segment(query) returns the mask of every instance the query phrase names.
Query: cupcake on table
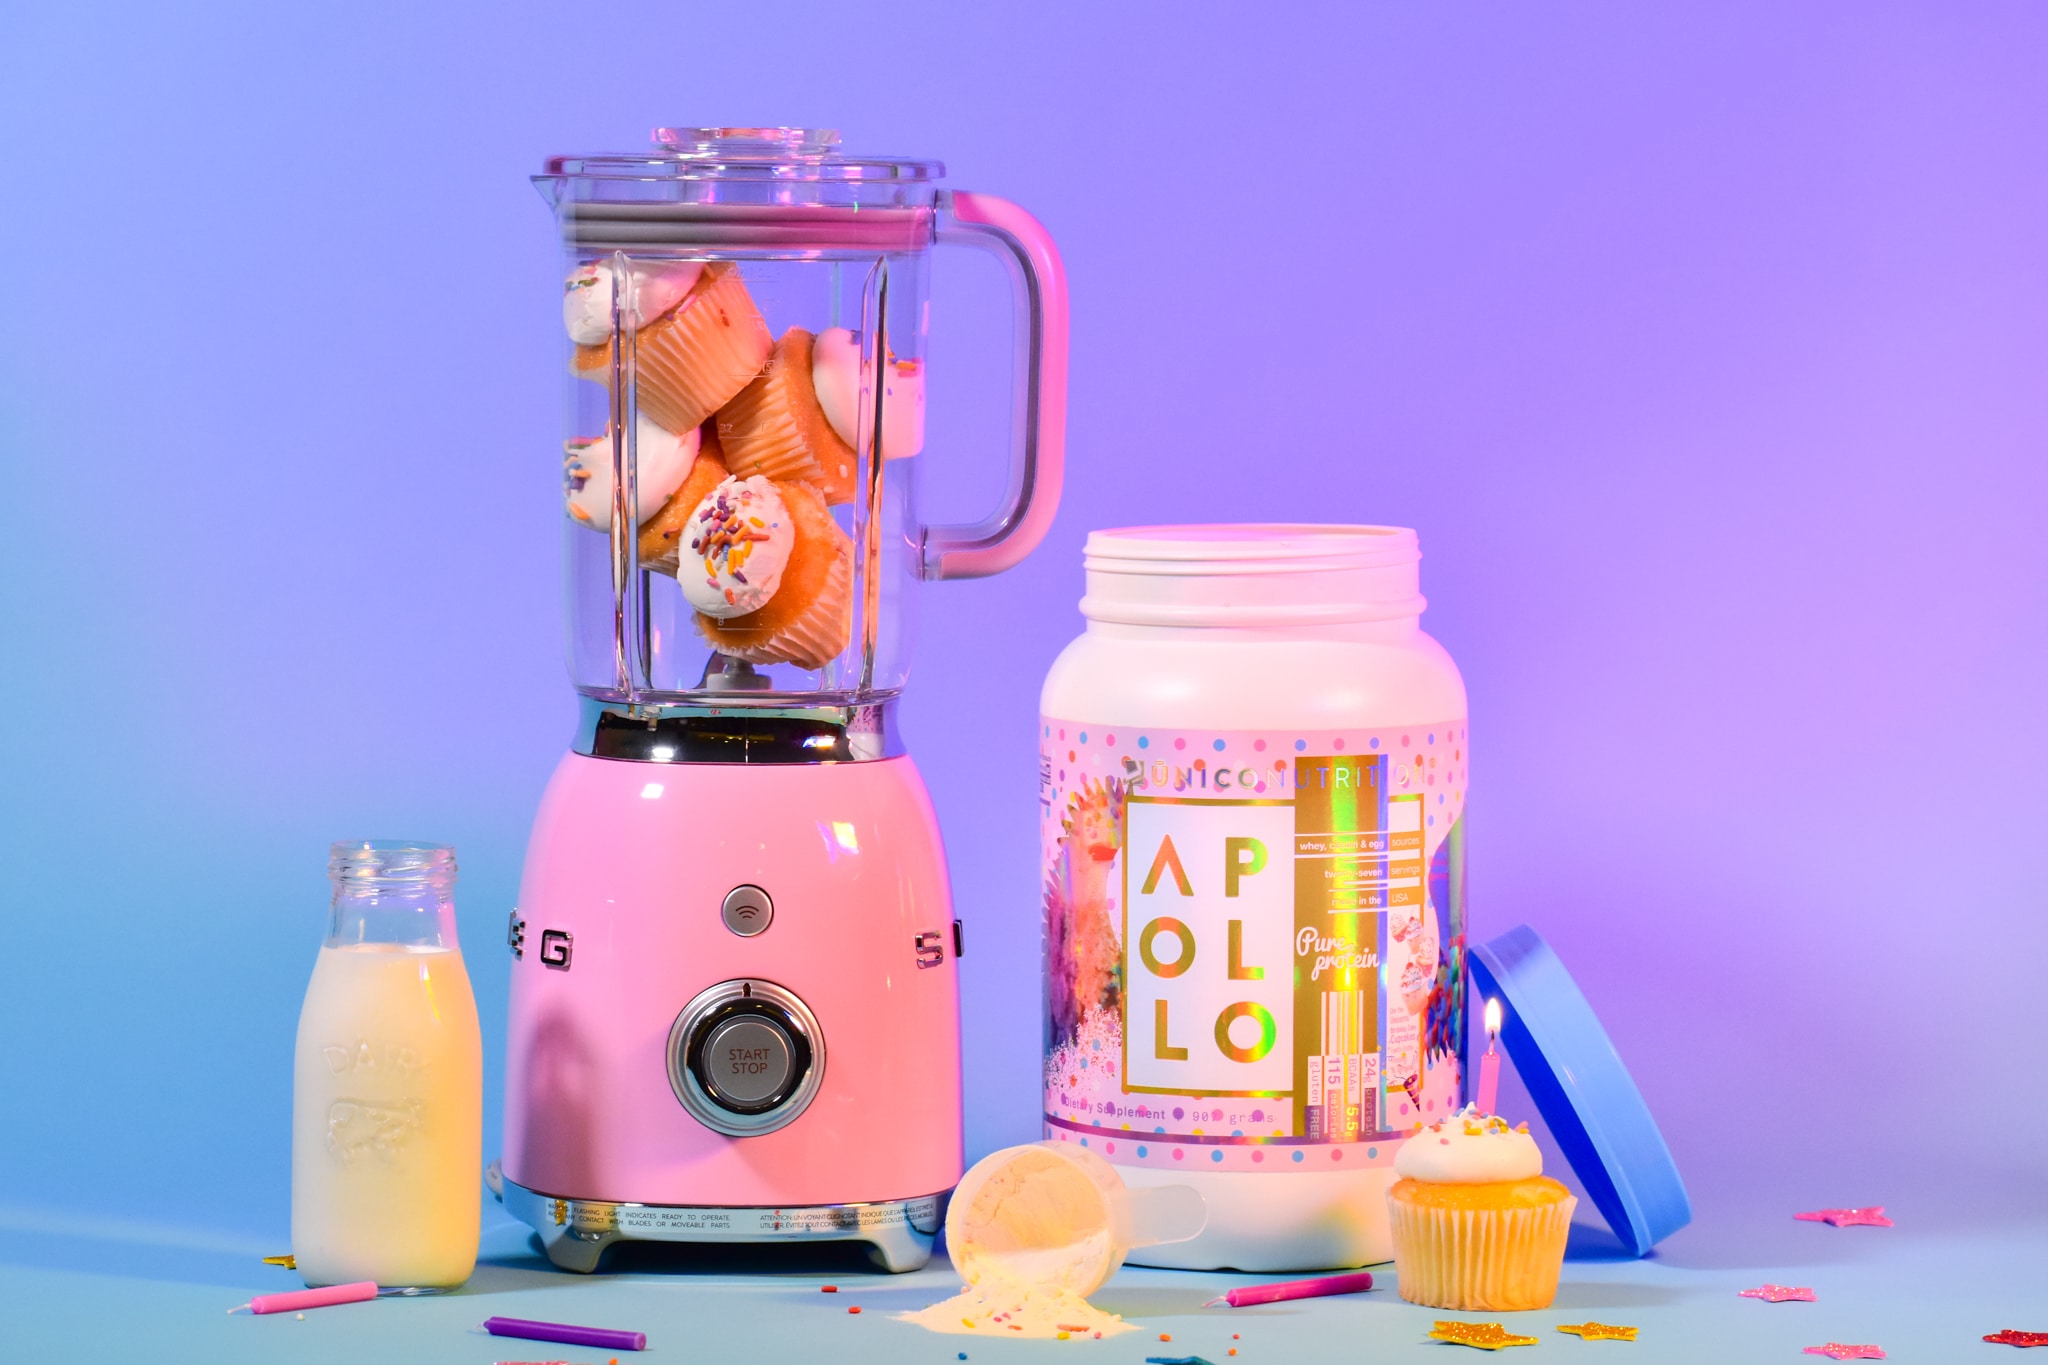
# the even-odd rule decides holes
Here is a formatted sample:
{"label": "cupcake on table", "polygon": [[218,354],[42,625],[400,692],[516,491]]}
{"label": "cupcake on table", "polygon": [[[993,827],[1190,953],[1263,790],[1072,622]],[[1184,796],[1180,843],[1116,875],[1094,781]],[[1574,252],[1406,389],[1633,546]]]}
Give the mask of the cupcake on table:
{"label": "cupcake on table", "polygon": [[1558,1181],[1542,1175],[1542,1156],[1524,1124],[1513,1127],[1469,1104],[1461,1113],[1417,1130],[1402,1146],[1394,1161],[1397,1180],[1388,1193],[1399,1294],[1408,1301],[1441,1309],[1472,1311],[1515,1311],[1548,1307],[1554,1298],[1576,1198]]}

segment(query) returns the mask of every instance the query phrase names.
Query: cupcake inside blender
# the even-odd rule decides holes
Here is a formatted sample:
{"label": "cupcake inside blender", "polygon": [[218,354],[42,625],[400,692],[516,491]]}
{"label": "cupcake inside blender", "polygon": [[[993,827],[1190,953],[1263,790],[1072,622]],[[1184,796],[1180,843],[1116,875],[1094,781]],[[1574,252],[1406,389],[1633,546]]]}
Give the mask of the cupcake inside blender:
{"label": "cupcake inside blender", "polygon": [[[832,507],[847,504],[858,494],[857,423],[881,398],[880,455],[886,460],[914,455],[923,444],[924,407],[922,363],[890,355],[881,367],[880,395],[859,334],[842,327],[790,327],[774,342],[736,264],[636,260],[624,268],[602,259],[577,266],[565,282],[564,323],[576,351],[571,370],[583,379],[609,383],[615,335],[633,334],[636,466],[635,505],[641,567],[675,575],[699,636],[723,656],[820,670],[845,649],[851,635],[853,546]],[[614,497],[610,438],[599,436],[569,441],[564,464],[566,510],[578,525],[602,534],[610,531]]]}

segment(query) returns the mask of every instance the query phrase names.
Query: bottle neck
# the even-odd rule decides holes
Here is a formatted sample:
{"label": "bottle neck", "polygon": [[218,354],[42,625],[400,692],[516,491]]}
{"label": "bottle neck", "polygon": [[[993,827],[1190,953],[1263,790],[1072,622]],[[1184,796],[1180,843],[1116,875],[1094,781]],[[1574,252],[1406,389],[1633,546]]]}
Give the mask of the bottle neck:
{"label": "bottle neck", "polygon": [[399,891],[336,893],[332,906],[325,946],[334,947],[380,944],[424,950],[455,950],[457,943],[452,900],[411,890]]}
{"label": "bottle neck", "polygon": [[1091,533],[1084,552],[1087,591],[1079,607],[1092,624],[1177,632],[1233,632],[1238,638],[1411,639],[1426,604],[1419,590],[1419,550],[1414,532],[1396,527],[1277,524],[1143,527]]}
{"label": "bottle neck", "polygon": [[1228,644],[1268,644],[1276,641],[1318,641],[1404,645],[1412,642],[1421,632],[1419,614],[1388,620],[1350,622],[1317,626],[1255,627],[1142,625],[1092,619],[1086,622],[1087,633],[1107,638],[1140,642],[1210,642]]}
{"label": "bottle neck", "polygon": [[458,947],[452,894],[456,873],[453,850],[444,846],[374,841],[334,844],[329,869],[334,890],[325,947],[381,945],[424,951],[455,951]]}

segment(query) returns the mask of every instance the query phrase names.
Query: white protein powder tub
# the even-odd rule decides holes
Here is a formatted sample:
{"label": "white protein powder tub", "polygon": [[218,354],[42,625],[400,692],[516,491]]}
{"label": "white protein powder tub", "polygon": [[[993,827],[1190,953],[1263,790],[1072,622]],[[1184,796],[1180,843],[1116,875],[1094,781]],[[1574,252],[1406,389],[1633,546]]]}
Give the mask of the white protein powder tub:
{"label": "white protein powder tub", "polygon": [[1419,627],[1418,538],[1406,528],[1323,525],[1134,527],[1089,535],[1084,631],[1053,663],[1041,699],[1041,812],[1045,918],[1045,1138],[1082,1144],[1112,1163],[1131,1187],[1192,1184],[1207,1201],[1207,1228],[1192,1240],[1131,1251],[1134,1263],[1261,1272],[1365,1265],[1392,1259],[1385,1196],[1402,1139],[1464,1104],[1465,910],[1462,820],[1469,762],[1465,687],[1450,656]]}

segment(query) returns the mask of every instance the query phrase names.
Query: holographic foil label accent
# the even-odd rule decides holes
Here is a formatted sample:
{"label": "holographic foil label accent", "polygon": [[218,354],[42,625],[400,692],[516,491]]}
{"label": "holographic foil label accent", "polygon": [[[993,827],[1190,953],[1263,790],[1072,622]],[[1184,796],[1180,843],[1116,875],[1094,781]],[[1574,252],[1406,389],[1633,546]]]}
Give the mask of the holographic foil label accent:
{"label": "holographic foil label accent", "polygon": [[1465,722],[1335,733],[1128,731],[1052,717],[1042,721],[1041,814],[1045,876],[1046,1136],[1085,1142],[1118,1163],[1217,1169],[1330,1169],[1329,1162],[1389,1163],[1399,1136],[1462,1103],[1465,946],[1462,821],[1467,771]]}

